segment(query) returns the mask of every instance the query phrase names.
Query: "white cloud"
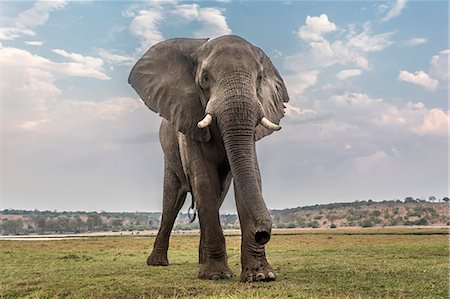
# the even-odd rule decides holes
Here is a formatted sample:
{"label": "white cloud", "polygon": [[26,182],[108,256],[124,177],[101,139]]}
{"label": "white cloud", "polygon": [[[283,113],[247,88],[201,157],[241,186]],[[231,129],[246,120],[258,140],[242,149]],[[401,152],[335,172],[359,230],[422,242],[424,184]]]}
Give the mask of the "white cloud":
{"label": "white cloud", "polygon": [[25,41],[25,44],[35,46],[41,46],[45,43],[42,41]]}
{"label": "white cloud", "polygon": [[164,19],[162,12],[157,10],[140,10],[137,16],[134,17],[130,25],[130,29],[131,33],[137,37],[140,41],[140,46],[138,50],[139,54],[143,54],[149,48],[160,41],[164,40],[164,38],[158,27],[159,23]]}
{"label": "white cloud", "polygon": [[405,45],[408,46],[412,47],[415,46],[427,43],[429,41],[425,38],[417,37],[413,38],[411,38],[411,39],[404,42]]}
{"label": "white cloud", "polygon": [[197,4],[183,4],[176,6],[173,12],[174,14],[183,18],[190,21],[196,21],[200,23],[202,27],[199,31],[194,32],[194,36],[200,38],[212,38],[217,37],[223,35],[231,34],[231,29],[229,28],[222,10],[217,8],[209,7],[201,7]]}
{"label": "white cloud", "polygon": [[414,74],[404,70],[399,72],[398,78],[399,80],[411,83],[422,86],[429,90],[433,91],[437,89],[439,82],[436,80],[432,78],[426,73],[423,71],[416,71]]}
{"label": "white cloud", "polygon": [[323,41],[324,39],[323,34],[329,32],[336,31],[336,25],[329,21],[327,14],[321,14],[319,17],[307,16],[306,20],[306,24],[300,27],[297,33],[300,38],[307,41]]}
{"label": "white cloud", "polygon": [[0,40],[14,40],[18,38],[23,35],[33,36],[36,34],[32,31],[33,30],[14,27],[1,27],[0,30]]}
{"label": "white cloud", "polygon": [[396,1],[391,7],[384,18],[382,18],[382,21],[385,22],[400,15],[406,6],[406,0],[396,0]]}
{"label": "white cloud", "polygon": [[64,50],[60,49],[52,49],[53,52],[64,57],[69,58],[76,62],[81,64],[88,69],[99,70],[101,70],[103,64],[103,60],[99,58],[95,57],[88,56],[84,56],[80,54],[76,53],[70,53]]}
{"label": "white cloud", "polygon": [[202,29],[194,33],[195,37],[203,38],[207,37],[212,38],[218,37],[218,36],[231,34],[231,29],[229,28],[225,17],[222,13],[222,11],[216,8],[201,8],[198,20],[202,25]]}
{"label": "white cloud", "polygon": [[393,32],[390,32],[374,35],[371,34],[371,30],[370,23],[366,22],[363,27],[364,28],[363,32],[355,36],[353,36],[348,40],[347,45],[350,48],[355,48],[361,51],[366,52],[378,52],[383,50],[393,44],[393,42],[391,39]]}
{"label": "white cloud", "polygon": [[425,113],[422,123],[418,126],[413,129],[414,132],[420,135],[425,135],[430,134],[435,135],[448,136],[449,123],[450,117],[450,111],[445,112],[442,110],[434,108],[430,110]]}
{"label": "white cloud", "polygon": [[231,30],[228,25],[224,13],[224,9],[213,7],[202,7],[198,4],[179,4],[175,1],[153,1],[145,4],[149,7],[138,11],[139,6],[135,5],[130,6],[124,13],[124,16],[133,17],[130,26],[130,32],[134,35],[139,38],[141,46],[136,50],[138,55],[142,54],[153,45],[163,40],[164,38],[159,26],[163,23],[177,22],[181,19],[190,22],[196,22],[202,27],[193,33],[193,36],[197,38],[212,38],[227,34],[231,34]]}
{"label": "white cloud", "polygon": [[35,32],[32,30],[33,28],[43,24],[47,21],[51,12],[57,10],[64,8],[68,3],[68,1],[55,0],[53,1],[38,1],[34,3],[32,7],[20,13],[15,22],[14,26],[4,27],[0,28],[0,39],[7,40],[13,40],[18,38],[23,35],[35,36]]}
{"label": "white cloud", "polygon": [[62,50],[54,51],[75,60],[75,62],[54,62],[41,56],[35,55],[27,51],[20,49],[8,47],[1,47],[0,54],[2,58],[3,79],[1,83],[3,88],[21,93],[25,93],[21,97],[29,98],[38,100],[44,97],[59,95],[62,92],[53,84],[57,79],[65,77],[89,77],[104,80],[111,78],[102,72],[102,61],[92,57],[84,56],[74,53],[68,53]]}
{"label": "white cloud", "polygon": [[311,71],[299,72],[294,75],[290,75],[284,76],[288,90],[290,96],[303,94],[307,88],[313,86],[317,83],[319,71],[317,70],[309,70]]}
{"label": "white cloud", "polygon": [[289,103],[284,103],[285,107],[285,110],[284,108],[285,115],[290,116],[296,117],[300,116],[313,115],[317,113],[314,110],[305,108],[306,109],[302,109],[293,105]]}
{"label": "white cloud", "polygon": [[134,57],[112,53],[111,51],[104,49],[99,49],[98,52],[99,57],[103,59],[105,61],[112,64],[117,64],[130,65],[136,60]]}
{"label": "white cloud", "polygon": [[343,70],[337,73],[336,76],[338,79],[342,80],[348,78],[348,77],[357,76],[361,75],[362,71],[363,70],[357,69],[346,69],[348,70]]}
{"label": "white cloud", "polygon": [[68,3],[68,1],[53,0],[55,1],[36,1],[31,8],[20,13],[16,21],[16,26],[20,28],[32,28],[44,24],[48,20],[50,12],[60,9],[64,8]]}
{"label": "white cloud", "polygon": [[436,55],[435,55],[431,58],[430,65],[429,74],[434,78],[439,81],[440,85],[445,88],[448,88],[449,76],[449,68],[450,54],[450,50],[448,49],[440,52]]}
{"label": "white cloud", "polygon": [[[350,75],[359,75],[364,70],[371,69],[367,55],[372,52],[379,52],[392,45],[393,41],[391,39],[393,32],[387,32],[379,34],[373,34],[370,23],[366,22],[359,31],[355,25],[350,25],[345,29],[337,28],[337,26],[329,20],[328,16],[324,14],[318,17],[307,17],[306,25],[299,27],[299,38],[304,39],[307,43],[307,50],[297,54],[286,56],[283,61],[283,66],[294,74],[287,76],[288,85],[292,96],[301,95],[307,88],[316,85],[318,76],[321,70],[337,64],[353,67],[351,71],[345,71],[339,74],[338,78],[344,78]],[[343,38],[332,41],[324,37],[323,33],[338,31],[341,37],[344,34]]]}

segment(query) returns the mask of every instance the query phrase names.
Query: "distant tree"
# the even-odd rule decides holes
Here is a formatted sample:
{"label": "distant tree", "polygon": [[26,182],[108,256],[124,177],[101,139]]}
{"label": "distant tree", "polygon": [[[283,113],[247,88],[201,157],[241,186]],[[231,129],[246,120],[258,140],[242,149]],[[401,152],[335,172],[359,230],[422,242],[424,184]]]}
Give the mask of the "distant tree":
{"label": "distant tree", "polygon": [[3,221],[0,228],[4,235],[17,235],[22,233],[23,231],[23,223],[21,219],[8,219],[4,221]]}
{"label": "distant tree", "polygon": [[42,215],[38,215],[34,217],[33,216],[33,221],[35,225],[37,234],[38,233],[42,233],[46,231],[47,231],[47,217]]}
{"label": "distant tree", "polygon": [[334,223],[332,224],[331,224],[330,228],[333,229],[337,228],[337,227]]}
{"label": "distant tree", "polygon": [[310,221],[312,222],[307,223],[307,227],[314,228],[319,228],[320,226],[320,225],[317,221],[313,220],[315,221]]}
{"label": "distant tree", "polygon": [[[118,228],[122,226],[123,224],[123,220],[121,219],[115,219],[112,221],[112,225],[114,228]],[[152,220],[150,220],[149,223],[150,226],[152,226]]]}
{"label": "distant tree", "polygon": [[412,197],[406,197],[404,200],[405,203],[416,203],[416,200]]}
{"label": "distant tree", "polygon": [[442,200],[447,203],[450,201],[450,199],[448,197],[444,197]]}
{"label": "distant tree", "polygon": [[434,196],[430,196],[429,199],[430,202],[435,202],[436,201],[436,197]]}
{"label": "distant tree", "polygon": [[374,210],[371,214],[371,216],[375,217],[379,217],[381,214],[382,213],[378,210]]}
{"label": "distant tree", "polygon": [[99,230],[102,228],[103,224],[101,217],[101,216],[96,213],[93,213],[88,216],[87,223],[88,230],[91,231]]}
{"label": "distant tree", "polygon": [[360,225],[364,228],[371,227],[373,226],[373,224],[369,219],[366,219],[362,220]]}

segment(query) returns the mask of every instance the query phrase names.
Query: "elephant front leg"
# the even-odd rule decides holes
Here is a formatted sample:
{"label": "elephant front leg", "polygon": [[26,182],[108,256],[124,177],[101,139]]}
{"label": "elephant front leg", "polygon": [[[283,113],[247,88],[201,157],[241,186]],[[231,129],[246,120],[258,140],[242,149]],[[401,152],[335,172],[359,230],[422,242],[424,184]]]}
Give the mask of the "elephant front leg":
{"label": "elephant front leg", "polygon": [[218,186],[211,177],[197,177],[195,180],[194,189],[197,205],[201,232],[200,267],[198,277],[202,279],[228,279],[234,276],[233,271],[228,267],[225,240],[219,218],[219,209],[220,205],[219,194],[214,186]]}
{"label": "elephant front leg", "polygon": [[163,195],[163,210],[160,228],[158,234],[154,243],[153,250],[147,260],[147,264],[153,266],[165,266],[169,265],[167,255],[170,235],[176,218],[186,198],[186,192],[183,192],[181,186],[181,182],[174,172],[170,169],[167,161],[165,164],[164,184]]}
{"label": "elephant front leg", "polygon": [[240,277],[241,282],[264,281],[272,281],[276,279],[275,271],[266,259],[265,250],[265,246],[257,244],[252,228],[253,223],[248,212],[247,211],[245,206],[243,206],[237,186],[234,186],[236,203],[242,232],[241,249],[241,257],[242,271]]}

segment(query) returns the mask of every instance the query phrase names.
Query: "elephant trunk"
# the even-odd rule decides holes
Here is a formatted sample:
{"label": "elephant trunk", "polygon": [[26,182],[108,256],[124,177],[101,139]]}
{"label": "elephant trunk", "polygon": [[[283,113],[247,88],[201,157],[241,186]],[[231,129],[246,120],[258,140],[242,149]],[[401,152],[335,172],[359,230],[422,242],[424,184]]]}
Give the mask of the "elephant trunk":
{"label": "elephant trunk", "polygon": [[271,232],[272,222],[269,212],[263,200],[261,189],[261,182],[258,164],[256,156],[255,139],[255,128],[258,122],[261,118],[261,110],[255,98],[243,94],[228,96],[218,107],[221,108],[214,111],[217,118],[217,123],[221,132],[234,181],[236,190],[240,195],[239,197],[250,218],[246,222],[254,236],[256,243],[263,245],[269,241]]}

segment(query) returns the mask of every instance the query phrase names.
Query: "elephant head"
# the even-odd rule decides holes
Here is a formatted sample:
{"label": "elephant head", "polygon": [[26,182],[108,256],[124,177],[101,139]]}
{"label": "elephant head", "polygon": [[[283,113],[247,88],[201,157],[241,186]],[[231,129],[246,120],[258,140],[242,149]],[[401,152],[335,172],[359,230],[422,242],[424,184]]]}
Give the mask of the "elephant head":
{"label": "elephant head", "polygon": [[223,36],[215,39],[173,39],[162,42],[152,47],[136,64],[130,73],[129,82],[149,108],[171,122],[174,128],[190,138],[203,142],[211,142],[210,126],[217,126],[222,139],[236,186],[243,198],[245,208],[252,219],[252,230],[255,241],[259,244],[264,244],[270,239],[271,225],[271,218],[262,197],[260,175],[256,156],[255,141],[280,128],[278,124],[283,115],[283,102],[287,102],[289,98],[282,79],[268,57],[257,47],[237,36]]}

